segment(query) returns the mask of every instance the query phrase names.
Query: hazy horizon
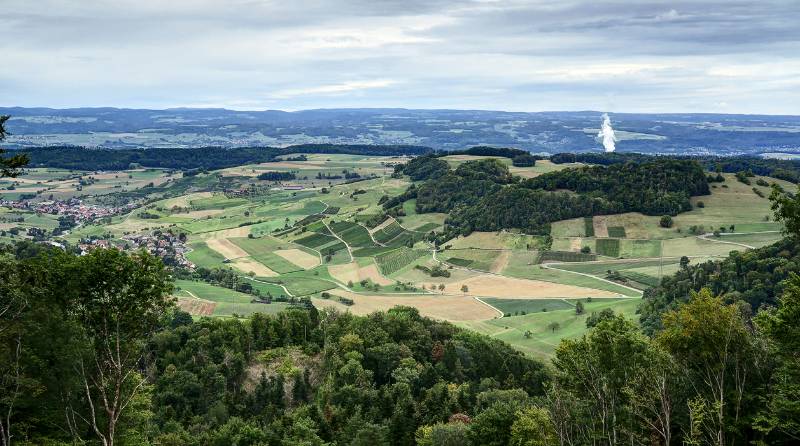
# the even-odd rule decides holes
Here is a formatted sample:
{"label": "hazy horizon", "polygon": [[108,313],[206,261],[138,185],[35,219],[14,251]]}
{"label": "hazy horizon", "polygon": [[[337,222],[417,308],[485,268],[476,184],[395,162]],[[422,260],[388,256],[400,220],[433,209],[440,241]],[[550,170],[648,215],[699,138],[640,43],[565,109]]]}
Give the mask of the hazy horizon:
{"label": "hazy horizon", "polygon": [[[235,112],[272,112],[293,113],[319,111],[350,111],[362,110],[367,111],[390,110],[423,111],[458,111],[504,113],[537,114],[562,113],[595,113],[599,115],[606,112],[604,110],[579,109],[569,110],[529,110],[473,109],[438,108],[396,107],[327,107],[294,109],[262,108],[206,107],[177,106],[173,107],[129,107],[108,105],[91,106],[54,107],[43,105],[22,106],[14,105],[7,105],[0,103],[0,109],[48,109],[62,111],[88,109],[144,110],[157,111],[182,110],[223,110]],[[793,117],[800,116],[800,110],[796,113],[731,113],[715,111],[709,112],[700,110],[688,112],[667,111],[659,112],[642,112],[634,110],[623,110],[614,112],[607,112],[612,115],[693,115],[768,116],[774,117],[787,116]]]}

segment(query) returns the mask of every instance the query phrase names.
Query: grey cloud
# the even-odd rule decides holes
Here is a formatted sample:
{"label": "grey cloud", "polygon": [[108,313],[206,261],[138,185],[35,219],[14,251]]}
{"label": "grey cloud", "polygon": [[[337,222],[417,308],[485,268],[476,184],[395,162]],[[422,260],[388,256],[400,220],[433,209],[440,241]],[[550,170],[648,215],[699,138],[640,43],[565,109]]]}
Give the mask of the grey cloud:
{"label": "grey cloud", "polygon": [[691,111],[725,102],[738,111],[795,113],[800,94],[792,80],[800,77],[800,1],[746,1],[742,0],[654,1],[583,1],[327,0],[270,1],[158,0],[5,0],[0,21],[0,48],[5,62],[0,71],[0,105],[107,105],[151,107],[208,104],[249,108],[362,107],[453,107],[524,110],[621,107],[628,110]]}

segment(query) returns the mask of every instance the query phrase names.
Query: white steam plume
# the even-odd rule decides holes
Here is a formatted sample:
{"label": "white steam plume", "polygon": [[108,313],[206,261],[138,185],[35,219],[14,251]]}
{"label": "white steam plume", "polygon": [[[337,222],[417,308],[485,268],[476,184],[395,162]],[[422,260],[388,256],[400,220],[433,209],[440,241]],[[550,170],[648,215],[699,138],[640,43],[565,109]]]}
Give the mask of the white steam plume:
{"label": "white steam plume", "polygon": [[615,152],[615,143],[617,140],[613,129],[611,125],[610,119],[607,113],[604,113],[602,117],[603,117],[603,121],[601,129],[597,134],[597,138],[602,138],[602,143],[605,149],[605,152]]}

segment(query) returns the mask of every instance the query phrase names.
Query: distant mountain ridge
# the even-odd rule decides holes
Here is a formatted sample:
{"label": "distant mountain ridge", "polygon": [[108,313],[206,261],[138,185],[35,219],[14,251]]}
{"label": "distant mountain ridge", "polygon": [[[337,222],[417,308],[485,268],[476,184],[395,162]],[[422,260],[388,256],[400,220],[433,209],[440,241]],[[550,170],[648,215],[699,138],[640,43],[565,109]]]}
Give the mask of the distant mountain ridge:
{"label": "distant mountain ridge", "polygon": [[[515,147],[537,153],[601,151],[602,146],[596,139],[602,113],[597,111],[557,112],[513,112],[478,110],[426,110],[393,108],[371,109],[319,109],[288,112],[279,110],[245,111],[181,108],[164,109],[84,108],[61,109],[43,108],[0,107],[0,113],[13,116],[6,126],[13,135],[3,143],[11,148],[69,145],[115,148],[287,146],[297,144],[401,144],[427,146],[435,149],[452,150],[478,145]],[[655,114],[611,113],[610,118],[618,139],[617,149],[622,152],[735,155],[772,153],[787,154],[800,153],[800,116],[700,114]]]}

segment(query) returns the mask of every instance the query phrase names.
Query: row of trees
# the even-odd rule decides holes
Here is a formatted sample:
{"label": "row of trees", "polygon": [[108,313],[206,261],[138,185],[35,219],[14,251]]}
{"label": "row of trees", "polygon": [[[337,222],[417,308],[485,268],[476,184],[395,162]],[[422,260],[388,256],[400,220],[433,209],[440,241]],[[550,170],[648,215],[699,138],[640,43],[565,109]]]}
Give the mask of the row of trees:
{"label": "row of trees", "polygon": [[123,149],[89,149],[81,147],[68,146],[39,148],[27,148],[18,152],[30,158],[31,167],[50,167],[81,170],[123,170],[135,166],[181,169],[195,173],[201,170],[212,170],[248,164],[276,161],[279,156],[300,153],[351,154],[377,156],[420,155],[429,152],[428,148],[412,146],[325,145],[298,145],[284,148],[266,147],[249,147],[229,148],[215,147],[193,148]]}
{"label": "row of trees", "polygon": [[[742,171],[750,171],[755,174],[781,179],[795,183],[800,182],[800,161],[796,160],[763,158],[752,156],[681,156],[677,159],[696,160],[707,170],[719,172],[734,173]],[[628,162],[648,162],[659,157],[658,156],[633,153],[615,153],[562,153],[551,155],[550,160],[556,164],[581,162],[582,163],[602,165],[620,164]]]}

